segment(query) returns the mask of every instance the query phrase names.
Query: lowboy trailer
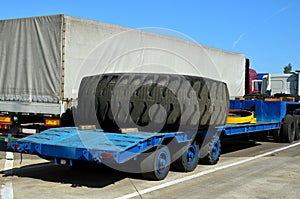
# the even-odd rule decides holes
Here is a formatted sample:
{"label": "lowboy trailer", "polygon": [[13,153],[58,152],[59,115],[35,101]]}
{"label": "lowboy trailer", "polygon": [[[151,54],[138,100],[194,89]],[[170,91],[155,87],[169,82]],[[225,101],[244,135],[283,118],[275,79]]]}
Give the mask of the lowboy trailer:
{"label": "lowboy trailer", "polygon": [[[156,180],[163,180],[167,175],[171,165],[176,169],[187,172],[192,171],[195,169],[199,161],[206,164],[216,164],[219,159],[221,151],[221,139],[242,135],[255,135],[259,133],[267,135],[273,136],[275,141],[292,142],[299,139],[300,131],[300,117],[299,112],[300,106],[299,102],[274,101],[252,100],[230,100],[230,109],[253,111],[256,119],[256,123],[236,124],[229,124],[214,127],[208,130],[198,130],[196,134],[189,132],[138,132],[118,133],[106,132],[102,130],[81,130],[75,127],[56,128],[47,130],[41,133],[23,138],[16,141],[8,143],[7,148],[8,150],[21,153],[35,154],[48,159],[52,159],[56,164],[67,164],[72,166],[79,162],[91,162],[99,164],[107,164],[113,168],[131,172],[141,172],[145,177]],[[178,156],[178,150],[185,150]],[[131,168],[127,165],[136,165]]]}

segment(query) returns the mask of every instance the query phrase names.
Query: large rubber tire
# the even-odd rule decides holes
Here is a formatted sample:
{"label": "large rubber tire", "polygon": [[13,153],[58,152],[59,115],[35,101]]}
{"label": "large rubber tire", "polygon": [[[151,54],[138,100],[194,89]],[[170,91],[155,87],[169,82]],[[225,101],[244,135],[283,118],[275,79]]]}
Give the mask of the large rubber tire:
{"label": "large rubber tire", "polygon": [[295,120],[293,116],[289,114],[288,113],[284,119],[284,122],[282,128],[282,136],[283,142],[290,143],[292,143],[294,141],[295,135],[296,125]]}
{"label": "large rubber tire", "polygon": [[221,141],[217,135],[210,138],[206,141],[204,141],[200,149],[200,158],[199,162],[202,164],[209,165],[213,165],[218,163],[221,152]]}
{"label": "large rubber tire", "polygon": [[276,142],[282,142],[282,135],[281,131],[282,133],[281,129],[275,129],[271,131],[273,135],[273,137]]}
{"label": "large rubber tire", "polygon": [[300,139],[300,115],[294,115],[295,125],[295,135],[294,140],[296,141]]}
{"label": "large rubber tire", "polygon": [[171,161],[171,157],[170,152],[167,146],[162,146],[152,153],[141,162],[141,171],[144,178],[151,180],[163,180],[168,174],[170,167]]}
{"label": "large rubber tire", "polygon": [[[75,124],[91,124],[96,118],[102,129],[109,131],[117,131],[121,128],[134,128],[138,127],[144,131],[154,131],[158,132],[175,131],[179,130],[184,131],[201,129],[205,129],[211,126],[225,125],[229,106],[229,96],[226,84],[222,82],[200,77],[178,75],[172,74],[148,74],[126,73],[124,74],[106,74],[99,76],[93,76],[83,79],[80,87],[79,94],[78,106],[80,110],[78,114],[84,118]],[[93,114],[97,114],[92,119],[88,119],[88,114]],[[160,107],[164,108],[163,112]],[[97,86],[94,82],[97,81]]]}
{"label": "large rubber tire", "polygon": [[184,153],[174,162],[173,161],[172,167],[177,170],[181,171],[188,172],[194,171],[198,164],[199,160],[199,145],[195,143],[188,145]]}

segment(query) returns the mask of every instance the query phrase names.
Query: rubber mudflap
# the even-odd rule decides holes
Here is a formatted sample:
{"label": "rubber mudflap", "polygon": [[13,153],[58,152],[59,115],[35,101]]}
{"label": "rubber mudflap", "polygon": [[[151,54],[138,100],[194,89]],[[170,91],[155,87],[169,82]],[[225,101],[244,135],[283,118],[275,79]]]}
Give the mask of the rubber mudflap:
{"label": "rubber mudflap", "polygon": [[78,102],[75,119],[75,124],[94,124],[103,129],[109,131],[117,131],[121,128],[137,128],[141,131],[162,132],[186,131],[191,130],[206,129],[212,126],[224,125],[226,121],[229,105],[229,97],[227,87],[225,83],[201,77],[171,74],[155,74],[126,73],[122,74],[106,74],[95,76],[86,77],[82,80],[79,91]]}

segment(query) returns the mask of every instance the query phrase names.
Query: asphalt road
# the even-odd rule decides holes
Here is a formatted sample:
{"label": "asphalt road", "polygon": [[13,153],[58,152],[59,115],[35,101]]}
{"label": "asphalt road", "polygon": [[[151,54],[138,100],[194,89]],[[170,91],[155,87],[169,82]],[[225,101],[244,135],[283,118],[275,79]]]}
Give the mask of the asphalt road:
{"label": "asphalt road", "polygon": [[[194,172],[188,173],[183,173],[171,171],[166,179],[162,181],[151,181],[143,180],[140,175],[123,173],[104,167],[87,167],[82,170],[75,170],[68,167],[58,166],[41,159],[37,156],[23,155],[21,164],[20,154],[14,154],[14,159],[5,153],[0,153],[0,170],[2,170],[0,175],[1,193],[2,198],[96,198],[201,198],[299,198],[300,192],[300,143],[287,144],[264,141],[258,142],[237,141],[225,143],[222,148],[223,153],[218,164],[213,166],[199,165]],[[7,169],[12,166],[14,169]],[[291,148],[283,148],[287,146]]]}

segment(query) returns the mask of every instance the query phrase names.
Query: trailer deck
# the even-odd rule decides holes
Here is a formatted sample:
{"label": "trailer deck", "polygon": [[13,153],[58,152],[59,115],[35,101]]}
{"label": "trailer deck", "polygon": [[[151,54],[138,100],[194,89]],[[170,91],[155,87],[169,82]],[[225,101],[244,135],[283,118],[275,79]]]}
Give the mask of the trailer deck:
{"label": "trailer deck", "polygon": [[[9,144],[9,149],[22,153],[34,154],[47,157],[53,157],[61,159],[82,160],[91,161],[99,163],[104,162],[110,162],[118,164],[123,163],[156,146],[160,146],[165,139],[175,139],[177,143],[186,143],[192,141],[194,135],[188,133],[178,132],[155,133],[151,132],[137,132],[124,134],[107,132],[100,130],[79,130],[75,127],[69,127],[67,128],[58,128],[50,129],[38,134],[33,135],[20,139],[15,142]],[[227,136],[237,135],[249,133],[252,133],[280,128],[281,123],[275,122],[259,122],[256,124],[251,124],[227,125],[215,128],[215,131],[222,132]],[[198,134],[207,133],[203,131],[199,131]]]}
{"label": "trailer deck", "polygon": [[152,148],[161,145],[165,139],[171,139],[175,138],[178,143],[183,143],[191,141],[194,138],[187,133],[175,132],[162,133],[144,132],[136,132],[124,134],[118,133],[105,132],[101,130],[79,130],[75,127],[69,127],[67,128],[56,128],[50,129],[38,134],[33,135],[20,139],[16,142],[10,143],[9,149],[22,153],[34,154],[47,157],[62,158],[74,160],[84,160],[97,162],[99,163],[103,162],[123,163]]}
{"label": "trailer deck", "polygon": [[264,131],[268,131],[276,129],[278,129],[281,127],[281,123],[277,122],[263,122],[259,121],[255,124],[240,124],[236,125],[236,124],[225,125],[217,128],[219,132],[223,132],[224,135],[229,136],[246,134],[260,132]]}

